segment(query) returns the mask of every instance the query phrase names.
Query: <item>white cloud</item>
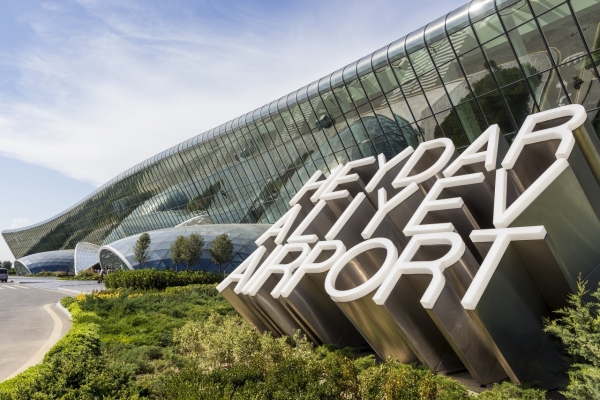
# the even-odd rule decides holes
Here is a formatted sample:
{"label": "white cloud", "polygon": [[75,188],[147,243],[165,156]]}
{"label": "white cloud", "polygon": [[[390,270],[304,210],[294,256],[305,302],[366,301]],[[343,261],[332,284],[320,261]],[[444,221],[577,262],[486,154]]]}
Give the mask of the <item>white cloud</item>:
{"label": "white cloud", "polygon": [[23,227],[27,226],[31,224],[29,220],[25,218],[20,217],[13,219],[13,220],[11,224],[10,229],[14,229]]}
{"label": "white cloud", "polygon": [[[316,3],[298,7],[289,15],[263,15],[241,5],[205,2],[207,16],[189,13],[182,3],[166,11],[151,8],[141,1],[80,1],[47,2],[21,18],[35,33],[37,39],[11,54],[0,55],[19,75],[12,94],[0,92],[0,152],[5,155],[54,169],[76,179],[100,185],[126,169],[167,148],[282,96],[390,42],[460,4],[456,1],[437,1],[440,11],[430,12],[434,0],[423,1],[418,7],[413,3],[401,5],[391,0]],[[407,9],[401,16],[396,12],[403,7]]]}

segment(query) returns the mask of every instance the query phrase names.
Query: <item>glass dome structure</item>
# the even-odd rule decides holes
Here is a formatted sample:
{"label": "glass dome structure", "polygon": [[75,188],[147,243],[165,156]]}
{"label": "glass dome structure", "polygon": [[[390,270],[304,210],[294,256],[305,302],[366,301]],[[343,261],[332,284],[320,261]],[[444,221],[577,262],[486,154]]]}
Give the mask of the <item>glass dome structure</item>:
{"label": "glass dome structure", "polygon": [[205,242],[204,251],[198,263],[191,266],[190,270],[217,271],[217,266],[213,263],[207,250],[216,236],[224,233],[228,234],[234,246],[233,257],[229,262],[222,266],[225,272],[231,272],[257,248],[255,240],[263,234],[271,225],[265,224],[216,224],[212,225],[192,225],[152,231],[147,232],[152,240],[149,249],[150,259],[141,266],[135,261],[134,252],[134,247],[140,235],[136,235],[125,238],[99,248],[100,266],[116,270],[130,270],[146,268],[181,270],[183,265],[176,266],[170,258],[170,247],[178,236],[188,236],[192,234],[198,234],[202,236]]}
{"label": "glass dome structure", "polygon": [[14,266],[18,275],[26,275],[35,274],[43,271],[50,272],[69,271],[69,273],[74,273],[74,266],[75,250],[56,250],[58,251],[53,251],[34,254],[15,260]]}

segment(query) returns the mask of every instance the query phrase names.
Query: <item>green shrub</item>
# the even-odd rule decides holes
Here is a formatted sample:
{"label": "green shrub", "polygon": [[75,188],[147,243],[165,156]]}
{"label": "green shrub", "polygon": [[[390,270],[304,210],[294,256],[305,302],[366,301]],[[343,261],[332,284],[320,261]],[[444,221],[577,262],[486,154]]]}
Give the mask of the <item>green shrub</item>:
{"label": "green shrub", "polygon": [[217,283],[222,279],[221,275],[210,273],[193,271],[177,273],[171,270],[161,271],[153,269],[144,269],[132,271],[119,271],[108,274],[104,279],[105,288],[129,288],[139,290],[164,289],[168,287],[179,286],[183,286],[195,284],[212,284]]}
{"label": "green shrub", "polygon": [[99,279],[99,275],[88,269],[81,272],[77,275],[62,275],[58,278],[61,280],[97,280]]}
{"label": "green shrub", "polygon": [[546,400],[545,391],[537,389],[526,388],[522,388],[513,383],[505,382],[501,384],[495,384],[492,390],[484,392],[478,395],[477,400],[509,400],[513,399],[532,400]]}
{"label": "green shrub", "polygon": [[569,378],[569,384],[563,393],[567,398],[576,399],[600,399],[600,288],[588,296],[586,288],[588,282],[579,279],[577,293],[570,295],[568,300],[569,306],[556,312],[560,317],[552,321],[546,320],[546,331],[560,339],[566,351],[570,356],[569,362],[570,368],[568,372]]}
{"label": "green shrub", "polygon": [[76,302],[76,299],[72,297],[68,296],[67,297],[63,297],[60,301],[61,305],[66,308],[68,308],[72,303]]}

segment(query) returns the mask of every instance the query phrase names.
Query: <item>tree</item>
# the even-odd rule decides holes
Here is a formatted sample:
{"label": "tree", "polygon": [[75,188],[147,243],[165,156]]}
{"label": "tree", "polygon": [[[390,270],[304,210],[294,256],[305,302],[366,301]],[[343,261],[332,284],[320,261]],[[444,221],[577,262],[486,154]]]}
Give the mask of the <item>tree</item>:
{"label": "tree", "polygon": [[10,269],[12,268],[12,262],[10,261],[2,261],[1,265],[3,268]]}
{"label": "tree", "polygon": [[170,256],[176,267],[174,271],[178,272],[178,265],[185,261],[185,256],[187,244],[186,236],[178,236],[172,244],[170,248]]}
{"label": "tree", "polygon": [[148,250],[151,243],[151,239],[149,233],[143,233],[138,239],[134,247],[134,258],[141,268],[150,258],[150,255]]}
{"label": "tree", "polygon": [[222,234],[217,236],[213,242],[209,251],[213,262],[217,265],[219,273],[223,273],[222,269],[222,265],[230,261],[233,255],[233,244],[228,234]]}
{"label": "tree", "polygon": [[186,271],[189,271],[189,268],[197,262],[200,258],[203,252],[204,245],[204,241],[201,235],[195,234],[191,234],[186,240],[186,247],[184,257],[184,261],[186,265]]}

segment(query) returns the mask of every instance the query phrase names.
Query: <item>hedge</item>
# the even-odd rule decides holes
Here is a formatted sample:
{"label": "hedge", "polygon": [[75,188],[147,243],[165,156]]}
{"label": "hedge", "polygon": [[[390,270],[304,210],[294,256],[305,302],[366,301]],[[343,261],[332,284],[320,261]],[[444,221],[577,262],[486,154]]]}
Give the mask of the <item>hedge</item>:
{"label": "hedge", "polygon": [[132,271],[119,271],[108,274],[104,279],[105,287],[109,289],[128,288],[138,290],[164,289],[168,287],[181,286],[185,286],[193,284],[212,284],[220,282],[222,278],[221,275],[212,273],[191,271],[178,273],[169,270],[163,271],[152,269],[143,269]]}

